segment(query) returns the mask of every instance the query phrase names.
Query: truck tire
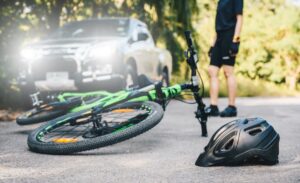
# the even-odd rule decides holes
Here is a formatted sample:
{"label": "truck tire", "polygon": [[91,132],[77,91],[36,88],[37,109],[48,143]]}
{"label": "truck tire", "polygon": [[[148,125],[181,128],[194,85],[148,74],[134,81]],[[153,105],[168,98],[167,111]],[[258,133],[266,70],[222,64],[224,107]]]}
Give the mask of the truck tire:
{"label": "truck tire", "polygon": [[169,73],[167,68],[164,68],[162,74],[162,82],[163,86],[167,87],[170,86]]}
{"label": "truck tire", "polygon": [[127,88],[133,85],[133,86],[137,86],[138,84],[138,76],[136,68],[133,68],[135,67],[131,64],[128,64],[127,67],[126,85]]}

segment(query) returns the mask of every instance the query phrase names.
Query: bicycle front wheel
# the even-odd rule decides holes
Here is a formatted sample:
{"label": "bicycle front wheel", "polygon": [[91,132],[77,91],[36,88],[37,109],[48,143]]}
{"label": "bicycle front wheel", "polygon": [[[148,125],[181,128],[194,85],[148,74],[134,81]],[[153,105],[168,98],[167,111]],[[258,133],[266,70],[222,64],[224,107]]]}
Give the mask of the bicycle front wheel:
{"label": "bicycle front wheel", "polygon": [[28,145],[30,150],[38,153],[55,154],[68,154],[103,147],[118,143],[134,137],[147,131],[159,123],[163,116],[163,111],[160,105],[152,102],[127,102],[129,103],[120,104],[110,108],[101,110],[96,113],[91,109],[75,113],[71,113],[51,121],[32,132],[28,138]]}

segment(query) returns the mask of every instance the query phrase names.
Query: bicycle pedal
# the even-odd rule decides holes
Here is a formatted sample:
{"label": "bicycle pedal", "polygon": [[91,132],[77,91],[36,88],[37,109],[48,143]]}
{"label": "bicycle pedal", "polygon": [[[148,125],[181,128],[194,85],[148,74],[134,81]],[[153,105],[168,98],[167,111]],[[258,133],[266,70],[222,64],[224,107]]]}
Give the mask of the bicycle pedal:
{"label": "bicycle pedal", "polygon": [[31,97],[33,107],[39,107],[43,102],[43,101],[39,99],[40,93],[41,92],[37,92],[35,93],[30,95],[30,99]]}

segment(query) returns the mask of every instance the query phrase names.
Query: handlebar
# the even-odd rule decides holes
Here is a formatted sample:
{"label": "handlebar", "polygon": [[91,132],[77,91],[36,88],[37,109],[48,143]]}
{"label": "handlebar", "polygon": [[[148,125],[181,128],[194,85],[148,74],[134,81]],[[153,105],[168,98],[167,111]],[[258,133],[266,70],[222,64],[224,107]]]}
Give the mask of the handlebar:
{"label": "handlebar", "polygon": [[199,95],[199,89],[200,91],[199,84],[197,74],[197,66],[198,58],[197,53],[194,48],[192,37],[190,31],[185,31],[185,36],[188,47],[188,49],[186,52],[186,58],[187,62],[190,67],[191,71],[191,85],[189,85],[185,86],[192,90],[195,99],[198,106],[197,107],[197,111],[195,112],[195,116],[199,121],[201,125],[202,132],[202,136],[207,137],[207,115],[205,112],[204,107],[205,109],[205,104],[203,103],[202,96]]}
{"label": "handlebar", "polygon": [[195,51],[191,35],[191,32],[189,31],[185,31],[185,36],[188,47],[188,51],[187,49],[186,54],[187,61],[189,65],[191,68],[192,72],[195,72],[191,74],[195,76],[196,76],[197,66],[198,59],[197,52]]}

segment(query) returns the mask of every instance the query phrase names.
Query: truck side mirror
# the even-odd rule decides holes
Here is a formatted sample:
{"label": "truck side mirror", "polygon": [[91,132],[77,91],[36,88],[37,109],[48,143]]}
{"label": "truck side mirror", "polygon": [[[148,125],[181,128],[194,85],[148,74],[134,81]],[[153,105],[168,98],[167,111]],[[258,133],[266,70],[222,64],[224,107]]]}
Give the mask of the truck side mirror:
{"label": "truck side mirror", "polygon": [[148,34],[144,33],[139,33],[138,36],[138,41],[144,41],[148,39],[149,38]]}
{"label": "truck side mirror", "polygon": [[128,41],[128,42],[130,45],[134,43],[135,42],[133,38],[131,37]]}
{"label": "truck side mirror", "polygon": [[133,43],[138,41],[138,36],[137,32],[134,32],[128,41],[129,44],[133,44]]}

